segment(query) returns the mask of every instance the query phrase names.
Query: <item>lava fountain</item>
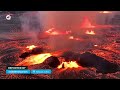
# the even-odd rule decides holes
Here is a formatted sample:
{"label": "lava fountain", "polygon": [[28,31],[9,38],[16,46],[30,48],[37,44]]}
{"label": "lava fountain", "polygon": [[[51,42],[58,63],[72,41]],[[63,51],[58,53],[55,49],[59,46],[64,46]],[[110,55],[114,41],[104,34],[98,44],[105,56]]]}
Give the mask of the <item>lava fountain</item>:
{"label": "lava fountain", "polygon": [[94,28],[96,26],[93,26],[87,17],[84,17],[83,21],[81,25],[81,28]]}
{"label": "lava fountain", "polygon": [[95,32],[93,30],[89,31],[88,30],[84,33],[91,35],[95,35]]}
{"label": "lava fountain", "polygon": [[75,62],[77,61],[71,61],[69,62],[62,62],[57,68],[59,69],[64,68],[68,69],[66,68],[79,68],[80,66]]}

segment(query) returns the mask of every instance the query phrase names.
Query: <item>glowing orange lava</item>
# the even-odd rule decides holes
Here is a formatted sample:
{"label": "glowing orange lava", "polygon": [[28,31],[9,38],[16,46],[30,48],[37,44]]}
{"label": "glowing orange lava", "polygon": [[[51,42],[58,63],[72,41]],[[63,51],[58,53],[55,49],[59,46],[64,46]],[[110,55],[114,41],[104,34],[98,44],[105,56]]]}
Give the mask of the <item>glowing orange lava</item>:
{"label": "glowing orange lava", "polygon": [[25,47],[30,50],[31,50],[37,47],[38,46],[32,45]]}
{"label": "glowing orange lava", "polygon": [[113,13],[109,11],[100,11],[102,12],[98,12],[101,13]]}
{"label": "glowing orange lava", "polygon": [[86,34],[95,35],[95,32],[91,30],[91,31],[86,30],[88,31],[85,32]]}
{"label": "glowing orange lava", "polygon": [[60,34],[56,31],[54,31],[50,33],[52,34],[50,35],[58,35]]}
{"label": "glowing orange lava", "polygon": [[94,45],[96,47],[99,45]]}
{"label": "glowing orange lava", "polygon": [[70,36],[69,39],[74,39],[74,37],[72,36]]}
{"label": "glowing orange lava", "polygon": [[57,67],[58,69],[63,68],[76,68],[81,67],[75,62],[77,61],[71,61],[69,62],[63,62]]}
{"label": "glowing orange lava", "polygon": [[53,56],[49,53],[45,53],[43,54],[33,55],[29,57],[28,57],[24,60],[16,65],[17,66],[28,66],[38,64],[43,63],[47,58]]}
{"label": "glowing orange lava", "polygon": [[49,35],[65,35],[71,33],[71,31],[60,32],[55,30],[54,29],[56,28],[52,28],[44,32],[47,33]]}
{"label": "glowing orange lava", "polygon": [[73,31],[66,31],[65,34],[69,34]]}
{"label": "glowing orange lava", "polygon": [[48,30],[47,29],[46,33],[51,33],[52,32],[54,28],[52,28]]}
{"label": "glowing orange lava", "polygon": [[84,40],[80,38],[76,38],[73,36],[69,36],[69,39],[73,40],[82,41]]}
{"label": "glowing orange lava", "polygon": [[55,31],[52,30],[55,28],[52,28],[46,31],[46,33],[50,35],[59,35],[59,32]]}

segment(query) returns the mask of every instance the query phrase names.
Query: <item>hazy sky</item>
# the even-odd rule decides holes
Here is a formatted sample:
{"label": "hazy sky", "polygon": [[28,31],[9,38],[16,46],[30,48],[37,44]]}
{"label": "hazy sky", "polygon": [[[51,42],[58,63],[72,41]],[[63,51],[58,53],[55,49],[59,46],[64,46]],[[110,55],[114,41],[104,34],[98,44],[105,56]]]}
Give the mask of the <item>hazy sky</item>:
{"label": "hazy sky", "polygon": [[[27,33],[31,35],[32,38],[33,36],[34,41],[37,40],[37,34],[39,33],[35,31],[42,31],[40,30],[44,31],[45,29],[45,31],[51,28],[54,28],[58,30],[62,30],[66,31],[69,30],[74,31],[75,29],[75,31],[79,30],[80,32],[80,27],[83,19],[85,18],[83,17],[88,17],[88,18],[92,25],[94,25],[97,21],[97,17],[100,21],[101,20],[108,15],[108,14],[102,14],[98,12],[100,11],[36,11],[38,12],[34,11],[30,12],[32,11],[25,13],[24,15],[20,17],[20,19],[22,22],[22,27],[23,31],[27,32],[29,32]],[[65,47],[64,45],[65,43],[66,47],[70,46],[70,45],[69,41],[64,41],[64,37],[62,40],[61,38],[57,40],[57,42],[54,42],[54,38],[52,38],[51,40],[50,38],[49,45],[50,45],[54,47],[55,46],[59,46],[57,45]],[[110,13],[109,15],[112,17],[114,13]],[[64,43],[59,42],[58,44],[58,41],[60,40]],[[40,25],[40,29],[39,27],[38,25]],[[72,42],[71,45],[73,44]]]}
{"label": "hazy sky", "polygon": [[[105,16],[109,14],[104,14],[98,13],[101,11],[31,11],[33,12],[29,12],[25,14],[22,18],[22,22],[23,20],[26,24],[27,23],[32,20],[29,20],[31,19],[33,20],[34,18],[32,17],[36,17],[36,22],[40,23],[44,28],[45,29],[54,28],[52,27],[57,28],[67,29],[69,27],[76,29],[80,27],[80,23],[81,24],[84,17],[88,17],[88,18],[92,24],[95,24],[99,21],[96,19],[103,20],[104,17],[107,17]],[[113,16],[115,12],[113,11],[111,11],[113,12],[108,15],[112,17]]]}
{"label": "hazy sky", "polygon": [[[88,17],[91,22],[91,23],[95,24],[97,20],[95,19],[98,18],[99,18],[99,19],[103,17],[104,16],[106,15],[104,14],[100,16],[99,13],[100,14],[99,12],[101,11],[39,11],[39,13],[41,17],[40,19],[42,23],[43,23],[45,27],[51,27],[49,26],[58,27],[67,27],[73,25],[71,26],[76,27],[80,25],[83,19],[83,17]],[[112,15],[116,12],[114,12],[110,14],[112,16],[114,16]],[[99,14],[99,17],[98,16]]]}

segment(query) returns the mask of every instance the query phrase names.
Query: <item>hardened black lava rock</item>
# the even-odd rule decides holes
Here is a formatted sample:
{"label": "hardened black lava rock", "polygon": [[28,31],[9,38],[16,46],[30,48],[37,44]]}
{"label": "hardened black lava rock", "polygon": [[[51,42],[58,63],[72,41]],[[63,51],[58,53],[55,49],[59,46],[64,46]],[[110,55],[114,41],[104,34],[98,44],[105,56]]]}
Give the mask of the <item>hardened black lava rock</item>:
{"label": "hardened black lava rock", "polygon": [[67,61],[69,61],[76,60],[80,58],[80,54],[72,52],[73,51],[66,51],[68,52],[64,52],[61,56],[62,57]]}
{"label": "hardened black lava rock", "polygon": [[96,68],[98,73],[113,73],[119,70],[119,66],[116,64],[112,63],[107,60],[96,55],[89,52],[86,52],[82,54],[81,53],[80,60],[77,60],[78,64],[79,64],[84,67],[95,67]]}
{"label": "hardened black lava rock", "polygon": [[18,57],[23,58],[24,58],[24,59],[29,56],[30,56],[30,52],[26,52],[24,53],[23,53]]}
{"label": "hardened black lava rock", "polygon": [[55,68],[59,65],[60,65],[60,62],[57,57],[53,56],[50,57],[45,60],[45,64],[49,65],[50,67]]}
{"label": "hardened black lava rock", "polygon": [[18,57],[23,58],[24,58],[24,59],[29,56],[32,55],[40,54],[43,53],[43,48],[34,48],[33,50],[23,53]]}
{"label": "hardened black lava rock", "polygon": [[35,48],[29,53],[34,54],[39,54],[43,53],[44,49],[43,51],[43,48]]}

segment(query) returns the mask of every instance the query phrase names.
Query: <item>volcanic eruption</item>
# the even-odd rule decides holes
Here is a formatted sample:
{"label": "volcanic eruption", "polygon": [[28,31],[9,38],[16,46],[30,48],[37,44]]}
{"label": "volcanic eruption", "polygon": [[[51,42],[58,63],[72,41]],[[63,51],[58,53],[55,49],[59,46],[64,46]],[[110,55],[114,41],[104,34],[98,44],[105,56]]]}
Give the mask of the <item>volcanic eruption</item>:
{"label": "volcanic eruption", "polygon": [[[46,18],[45,19],[43,14],[43,20],[39,20],[40,15],[38,14],[36,19],[33,18],[37,16],[31,17],[35,14],[34,13],[30,14],[30,17],[27,13],[26,15],[26,19],[22,21],[27,21],[28,25],[28,26],[24,25],[24,30],[20,32],[15,32],[3,34],[0,34],[0,61],[1,59],[0,66],[0,73],[1,77],[0,78],[6,78],[29,79],[34,78],[39,79],[37,78],[52,79],[89,79],[116,78],[120,78],[120,62],[119,64],[120,57],[120,53],[119,49],[120,45],[120,33],[119,29],[115,29],[111,28],[115,25],[96,25],[91,21],[94,21],[97,16],[95,18],[89,14],[84,14],[81,16],[82,13],[77,12],[67,12],[65,13],[67,13],[65,17],[59,13],[54,12],[52,15],[46,14]],[[27,75],[6,75],[5,72],[6,66],[27,66],[29,70],[38,69],[51,69],[52,73],[48,75],[47,74]],[[37,28],[41,22],[42,24],[44,20],[45,21],[43,27],[41,24],[41,28]],[[101,15],[105,13],[110,13],[108,12],[102,12]],[[31,27],[37,27],[35,28],[26,28],[30,26]],[[26,34],[25,31],[30,33],[30,35]],[[35,24],[38,20],[39,24]],[[90,15],[86,17],[83,16],[85,15]],[[35,31],[34,35],[31,35],[34,33],[31,33]],[[100,14],[100,11],[96,13]],[[85,17],[83,19],[79,17]],[[37,21],[31,21],[35,19]],[[96,24],[98,23],[95,20]],[[68,17],[68,13],[70,14]],[[30,20],[28,20],[32,18],[32,20]],[[33,38],[33,36],[35,37],[37,38]],[[63,14],[66,12],[61,13]],[[25,17],[25,14],[24,16],[21,17]],[[26,22],[22,23],[23,24]],[[47,24],[49,23],[50,25]],[[20,30],[15,30],[18,31]]]}

